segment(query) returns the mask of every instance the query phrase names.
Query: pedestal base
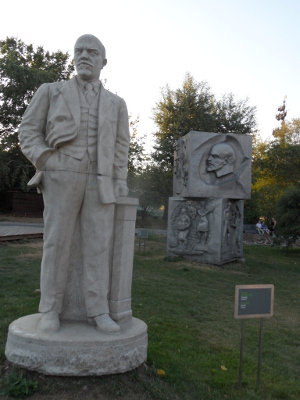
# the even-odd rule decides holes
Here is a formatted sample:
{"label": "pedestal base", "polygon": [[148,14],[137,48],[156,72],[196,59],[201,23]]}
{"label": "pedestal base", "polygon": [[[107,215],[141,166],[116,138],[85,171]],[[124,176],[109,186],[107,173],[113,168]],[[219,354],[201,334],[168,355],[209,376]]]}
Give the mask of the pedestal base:
{"label": "pedestal base", "polygon": [[17,366],[49,375],[74,376],[81,376],[104,375],[126,372],[135,368],[142,364],[147,359],[147,325],[141,320],[134,318],[121,325],[121,333],[108,335],[97,331],[94,325],[85,322],[61,321],[61,326],[59,332],[52,334],[37,332],[37,325],[40,319],[41,314],[33,314],[16,320],[9,326],[9,330],[5,353],[8,360]]}

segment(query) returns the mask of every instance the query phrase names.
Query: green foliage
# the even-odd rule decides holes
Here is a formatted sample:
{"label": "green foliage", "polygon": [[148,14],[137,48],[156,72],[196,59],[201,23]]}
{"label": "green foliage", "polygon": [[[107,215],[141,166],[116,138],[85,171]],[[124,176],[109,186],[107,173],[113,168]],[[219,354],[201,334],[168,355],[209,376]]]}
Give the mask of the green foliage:
{"label": "green foliage", "polygon": [[158,172],[158,167],[152,164],[145,153],[144,146],[144,137],[141,137],[138,133],[138,117],[135,121],[130,120],[131,135],[131,139],[128,157],[128,178],[127,180],[130,191],[130,195],[139,198],[139,203],[142,209],[142,218],[146,219],[150,211],[154,208],[160,207],[163,202],[161,193],[157,189],[161,182],[160,176]]}
{"label": "green foliage", "polygon": [[176,90],[172,90],[168,85],[162,89],[161,95],[161,99],[156,105],[153,111],[153,118],[157,126],[155,151],[153,155],[154,159],[162,166],[170,169],[173,164],[173,145],[176,140],[190,131],[219,132],[224,133],[238,133],[245,134],[250,133],[254,130],[256,125],[255,114],[255,108],[249,106],[247,100],[236,101],[232,93],[223,96],[221,100],[217,100],[211,92],[209,85],[205,82],[196,82],[190,74],[186,74],[182,87]]}
{"label": "green foliage", "polygon": [[130,145],[128,155],[128,180],[127,178],[129,188],[133,188],[133,183],[136,176],[142,172],[143,165],[147,159],[144,148],[144,137],[141,137],[138,133],[138,127],[139,119],[137,118],[134,120],[130,120],[129,124],[130,126],[131,132]]}
{"label": "green foliage", "polygon": [[181,88],[173,91],[168,85],[161,91],[161,98],[153,110],[153,118],[158,128],[155,134],[156,140],[154,151],[151,155],[152,161],[146,167],[142,168],[132,181],[132,186],[140,200],[140,203],[145,210],[149,205],[156,207],[163,205],[165,211],[164,216],[166,220],[168,209],[168,200],[173,191],[173,172],[174,144],[177,139],[191,131],[219,132],[223,133],[234,132],[244,134],[252,132],[256,125],[255,116],[255,108],[249,106],[247,100],[236,101],[231,93],[223,96],[220,100],[217,100],[206,82],[196,82],[188,73]]}
{"label": "green foliage", "polygon": [[300,185],[294,187],[290,187],[279,199],[277,205],[277,210],[276,217],[277,221],[276,230],[276,235],[280,238],[282,237],[286,243],[287,247],[291,247],[294,242],[300,237]]}
{"label": "green foliage", "polygon": [[138,197],[140,205],[142,208],[142,217],[146,217],[153,208],[159,208],[162,204],[166,205],[168,201],[168,198],[172,192],[172,172],[164,169],[159,165],[153,163],[153,162],[145,165],[143,169],[132,178],[130,182],[131,195]]}
{"label": "green foliage", "polygon": [[52,53],[45,51],[41,45],[35,49],[32,44],[27,45],[19,39],[12,37],[8,37],[0,42],[0,74],[1,78],[0,83],[0,135],[2,143],[5,142],[8,147],[17,144],[17,139],[16,130],[27,107],[34,93],[40,85],[46,82],[52,82],[69,79],[74,70],[73,63],[69,63],[69,54],[59,51]]}
{"label": "green foliage", "polygon": [[156,178],[159,177],[157,188],[157,192],[160,196],[166,212],[164,218],[167,214],[168,204],[168,199],[172,194],[172,186],[174,150],[173,146],[177,139],[191,131],[198,131],[211,132],[248,134],[254,130],[256,125],[255,114],[255,107],[249,106],[247,100],[236,101],[232,93],[226,94],[219,100],[212,94],[210,86],[205,82],[196,82],[190,74],[187,74],[180,89],[173,90],[167,85],[161,92],[161,98],[157,103],[153,110],[153,117],[158,129],[155,134],[155,141],[154,150],[152,157],[155,167],[150,168]]}
{"label": "green foliage", "polygon": [[283,121],[280,128],[277,128],[273,130],[273,136],[277,141],[284,142],[292,144],[300,144],[300,118],[295,118],[290,121]]}
{"label": "green foliage", "polygon": [[268,142],[254,141],[252,169],[252,199],[248,203],[247,208],[251,207],[253,211],[257,210],[257,214],[265,216],[269,224],[272,217],[274,217],[276,210],[276,203],[279,198],[289,187],[297,185],[300,179],[300,145],[297,141],[281,140],[275,140]]}
{"label": "green foliage", "polygon": [[13,370],[8,374],[1,380],[1,384],[4,388],[1,394],[6,396],[10,396],[18,398],[24,398],[30,396],[38,390],[38,383],[35,381],[27,380],[22,374],[15,370]]}
{"label": "green foliage", "polygon": [[10,178],[10,171],[7,160],[7,152],[3,152],[0,146],[0,192],[5,190],[6,187],[9,186]]}
{"label": "green foliage", "polygon": [[3,150],[0,145],[0,192],[9,189],[16,188],[20,188],[25,191],[28,191],[27,183],[30,178],[34,175],[35,170],[33,166],[26,158],[23,154],[19,145],[15,145],[8,150]]}
{"label": "green foliage", "polygon": [[244,200],[244,223],[247,224],[256,224],[259,219],[261,215],[260,208],[261,210],[260,203],[260,198],[258,192],[252,192],[251,199],[248,199]]}
{"label": "green foliage", "polygon": [[40,85],[46,82],[52,82],[69,79],[74,71],[74,65],[69,59],[69,54],[59,51],[52,53],[45,51],[41,45],[35,49],[32,44],[27,45],[19,39],[12,37],[8,37],[0,42],[0,157],[0,192],[15,187],[19,187],[26,191],[26,182],[34,175],[34,169],[31,164],[25,157],[20,150],[17,132],[22,117],[33,95]]}

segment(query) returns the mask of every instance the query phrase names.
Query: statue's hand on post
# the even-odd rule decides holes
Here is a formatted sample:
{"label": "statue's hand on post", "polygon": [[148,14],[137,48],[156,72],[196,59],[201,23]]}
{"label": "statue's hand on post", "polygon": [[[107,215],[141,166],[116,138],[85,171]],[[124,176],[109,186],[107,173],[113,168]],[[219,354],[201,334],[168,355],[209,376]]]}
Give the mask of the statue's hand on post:
{"label": "statue's hand on post", "polygon": [[114,191],[115,197],[127,197],[129,190],[127,186],[127,184],[125,180],[117,179],[114,183]]}

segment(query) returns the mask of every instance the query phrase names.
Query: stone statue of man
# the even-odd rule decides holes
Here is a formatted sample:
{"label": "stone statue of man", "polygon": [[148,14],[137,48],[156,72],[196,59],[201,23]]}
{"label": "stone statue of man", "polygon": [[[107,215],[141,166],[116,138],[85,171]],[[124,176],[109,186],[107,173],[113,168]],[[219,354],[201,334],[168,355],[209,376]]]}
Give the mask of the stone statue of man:
{"label": "stone statue of man", "polygon": [[74,58],[77,75],[69,81],[43,84],[34,95],[24,115],[19,130],[21,148],[25,155],[37,167],[37,173],[29,183],[31,187],[35,186],[42,192],[44,200],[44,244],[41,271],[41,298],[39,309],[41,315],[38,330],[48,333],[57,332],[60,326],[59,315],[62,310],[63,300],[68,278],[72,244],[75,227],[78,220],[81,235],[82,247],[83,279],[82,283],[88,318],[94,318],[98,330],[107,333],[119,333],[121,328],[109,316],[108,296],[109,288],[109,266],[111,255],[115,205],[116,197],[128,195],[126,180],[129,143],[130,139],[127,108],[124,100],[106,90],[99,80],[101,69],[107,64],[105,48],[98,38],[92,35],[82,35],[75,43]]}

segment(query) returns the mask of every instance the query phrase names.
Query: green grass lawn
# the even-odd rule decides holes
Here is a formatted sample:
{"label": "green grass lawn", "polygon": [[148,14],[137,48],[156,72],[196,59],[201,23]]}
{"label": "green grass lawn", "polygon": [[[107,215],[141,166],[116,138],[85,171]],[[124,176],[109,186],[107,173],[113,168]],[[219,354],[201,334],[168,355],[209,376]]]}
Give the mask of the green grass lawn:
{"label": "green grass lawn", "polygon": [[[153,371],[164,369],[165,377],[156,379],[156,390],[148,391],[145,398],[174,399],[176,395],[180,399],[300,399],[300,283],[300,250],[296,249],[287,254],[277,248],[257,246],[244,246],[245,264],[235,263],[220,267],[195,263],[183,260],[164,260],[166,245],[165,238],[154,239],[146,245],[146,251],[136,249],[134,264],[132,314],[148,324],[149,345],[147,362]],[[37,312],[39,296],[33,293],[39,286],[39,273],[41,254],[41,240],[20,243],[0,244],[0,359],[3,366],[5,359],[4,354],[8,325],[15,319],[25,315]],[[261,378],[260,388],[256,389],[257,360],[259,336],[259,319],[246,320],[242,387],[241,392],[237,390],[241,325],[241,320],[234,320],[234,303],[235,287],[239,284],[275,284],[274,317],[264,320]]]}

